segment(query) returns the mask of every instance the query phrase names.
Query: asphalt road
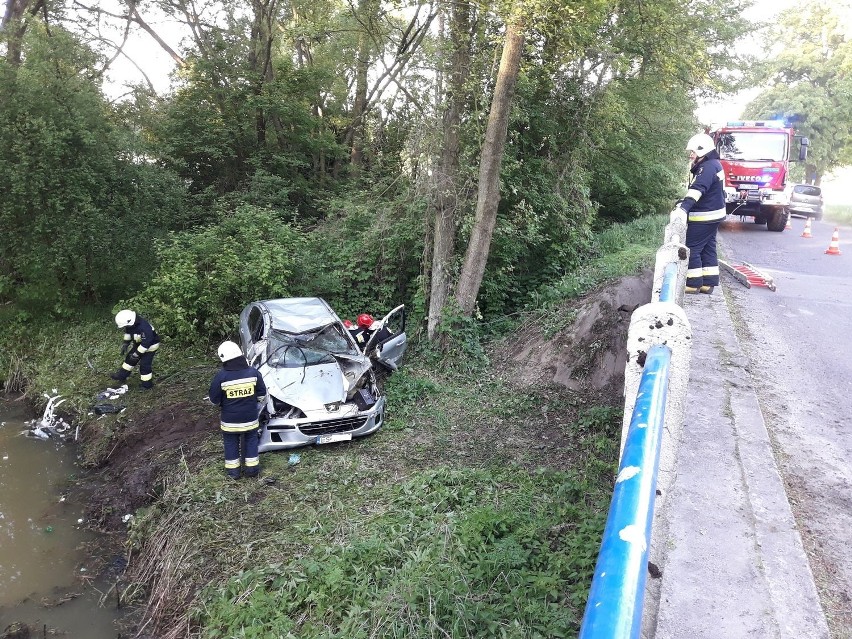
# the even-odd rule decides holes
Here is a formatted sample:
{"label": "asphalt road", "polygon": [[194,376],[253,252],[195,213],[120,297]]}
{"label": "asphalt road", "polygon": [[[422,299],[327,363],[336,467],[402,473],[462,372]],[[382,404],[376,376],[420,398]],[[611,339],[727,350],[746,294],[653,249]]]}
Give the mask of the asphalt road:
{"label": "asphalt road", "polygon": [[761,287],[746,288],[727,274],[722,277],[740,344],[746,357],[775,456],[808,557],[833,639],[852,639],[852,442],[852,227],[839,227],[840,255],[826,255],[835,226],[828,221],[812,223],[812,239],[801,238],[805,221],[793,217],[792,228],[777,234],[750,222],[750,218],[728,218],[720,232],[720,257],[733,265],[747,262],[774,279],[776,291]]}

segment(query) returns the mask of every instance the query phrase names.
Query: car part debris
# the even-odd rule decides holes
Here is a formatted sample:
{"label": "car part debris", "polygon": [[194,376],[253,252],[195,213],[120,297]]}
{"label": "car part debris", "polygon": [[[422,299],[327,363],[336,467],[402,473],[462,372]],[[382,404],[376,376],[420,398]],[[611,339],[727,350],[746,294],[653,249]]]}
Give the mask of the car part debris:
{"label": "car part debris", "polygon": [[[48,402],[41,418],[32,420],[25,423],[29,428],[21,432],[22,435],[36,439],[45,440],[53,438],[63,439],[72,426],[65,419],[56,415],[55,411],[57,407],[67,400],[58,394],[51,396],[45,393],[44,396],[48,398]],[[52,392],[57,393],[56,388]]]}
{"label": "car part debris", "polygon": [[101,403],[103,404],[98,404],[93,407],[93,411],[98,415],[102,415],[119,413],[126,409],[126,406],[122,405],[118,405],[110,403]]}

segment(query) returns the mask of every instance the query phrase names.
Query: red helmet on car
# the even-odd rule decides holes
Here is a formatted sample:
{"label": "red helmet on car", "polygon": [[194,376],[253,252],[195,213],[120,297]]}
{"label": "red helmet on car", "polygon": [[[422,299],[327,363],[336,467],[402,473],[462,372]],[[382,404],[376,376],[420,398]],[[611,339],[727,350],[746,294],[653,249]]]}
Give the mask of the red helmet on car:
{"label": "red helmet on car", "polygon": [[364,329],[369,329],[374,321],[372,315],[365,313],[363,313],[357,316],[357,322],[358,326]]}
{"label": "red helmet on car", "polygon": [[349,319],[344,319],[343,322],[344,326],[348,329],[352,328],[353,324],[352,323]]}

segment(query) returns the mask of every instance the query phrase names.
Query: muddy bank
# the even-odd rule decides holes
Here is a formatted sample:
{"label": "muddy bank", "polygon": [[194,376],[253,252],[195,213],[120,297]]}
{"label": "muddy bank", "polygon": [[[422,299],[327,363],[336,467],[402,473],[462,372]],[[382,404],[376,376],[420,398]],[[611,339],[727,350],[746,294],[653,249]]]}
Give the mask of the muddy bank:
{"label": "muddy bank", "polygon": [[123,423],[110,443],[111,447],[81,479],[80,490],[93,496],[87,511],[88,518],[101,530],[107,532],[119,532],[126,529],[125,517],[156,500],[163,475],[180,462],[192,468],[198,459],[207,457],[208,453],[200,451],[203,440],[217,435],[217,416],[212,406],[184,400],[142,413]]}

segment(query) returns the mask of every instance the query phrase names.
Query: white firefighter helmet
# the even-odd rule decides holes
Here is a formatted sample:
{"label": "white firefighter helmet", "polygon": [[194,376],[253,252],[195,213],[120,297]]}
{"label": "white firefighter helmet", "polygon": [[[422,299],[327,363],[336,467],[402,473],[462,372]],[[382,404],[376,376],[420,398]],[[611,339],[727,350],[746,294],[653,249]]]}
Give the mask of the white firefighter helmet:
{"label": "white firefighter helmet", "polygon": [[132,326],[136,321],[136,313],[131,310],[125,309],[118,312],[115,317],[115,322],[118,328],[126,328]]}
{"label": "white firefighter helmet", "polygon": [[242,352],[239,346],[232,341],[224,341],[218,348],[217,353],[219,358],[223,363],[242,356]]}
{"label": "white firefighter helmet", "polygon": [[712,137],[705,133],[697,134],[690,138],[686,146],[686,151],[694,152],[697,157],[704,157],[706,154],[715,149],[715,143]]}

